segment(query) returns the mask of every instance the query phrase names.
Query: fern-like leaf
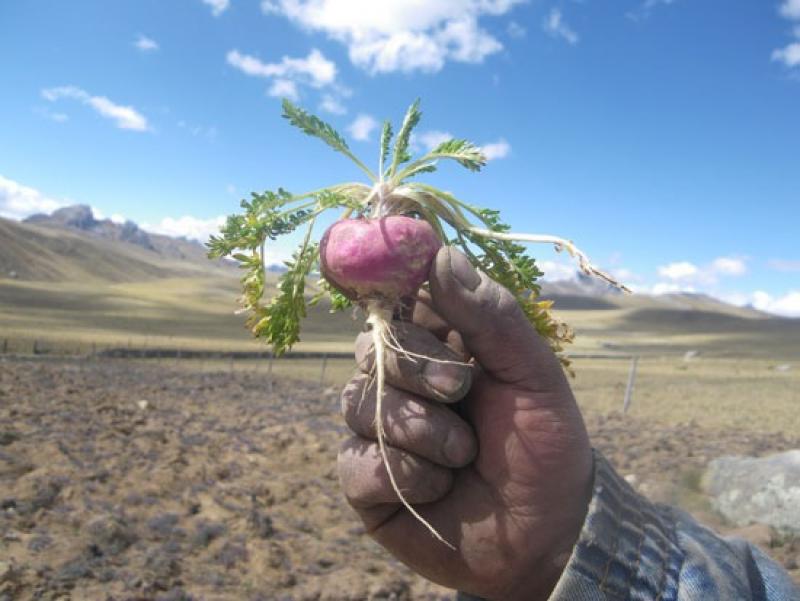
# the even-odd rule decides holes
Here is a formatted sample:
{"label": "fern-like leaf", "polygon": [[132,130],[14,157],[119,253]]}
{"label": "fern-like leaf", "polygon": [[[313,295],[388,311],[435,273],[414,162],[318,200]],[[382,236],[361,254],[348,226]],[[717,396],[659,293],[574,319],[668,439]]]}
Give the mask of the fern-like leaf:
{"label": "fern-like leaf", "polygon": [[389,175],[392,176],[396,173],[399,165],[409,161],[411,157],[408,151],[411,133],[418,123],[422,115],[419,109],[420,100],[416,99],[411,105],[407,111],[400,129],[397,136],[393,152],[393,160]]}
{"label": "fern-like leaf", "polygon": [[465,167],[472,171],[478,171],[486,164],[487,160],[481,149],[469,141],[461,139],[451,139],[440,144],[421,160],[429,159],[448,158],[456,161]]}
{"label": "fern-like leaf", "polygon": [[384,167],[389,157],[389,148],[393,132],[392,129],[391,122],[388,120],[384,122],[381,136],[380,145],[379,174],[381,176],[384,172]]}
{"label": "fern-like leaf", "polygon": [[293,125],[308,135],[318,138],[335,150],[345,155],[355,163],[375,182],[375,176],[350,150],[344,138],[332,126],[316,116],[296,106],[290,101],[284,98],[282,102],[283,116]]}

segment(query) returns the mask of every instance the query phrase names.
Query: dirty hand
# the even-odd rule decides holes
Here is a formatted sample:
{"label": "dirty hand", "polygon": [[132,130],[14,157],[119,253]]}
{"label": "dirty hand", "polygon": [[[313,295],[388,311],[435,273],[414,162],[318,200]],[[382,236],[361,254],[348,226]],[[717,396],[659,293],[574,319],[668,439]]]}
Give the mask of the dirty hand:
{"label": "dirty hand", "polygon": [[473,267],[460,252],[444,247],[438,254],[430,271],[430,297],[422,296],[415,309],[412,322],[395,327],[400,344],[413,353],[447,360],[471,358],[474,366],[405,359],[388,350],[383,417],[392,469],[405,496],[456,550],[450,550],[399,504],[378,451],[374,424],[375,386],[368,386],[372,359],[370,336],[362,333],[357,342],[356,358],[363,373],[353,378],[342,394],[343,413],[354,435],[345,442],[339,456],[339,471],[344,492],[372,537],[414,570],[436,583],[490,599],[546,599],[561,574],[582,526],[591,493],[592,455],[584,424],[558,360],[528,322],[510,293]]}

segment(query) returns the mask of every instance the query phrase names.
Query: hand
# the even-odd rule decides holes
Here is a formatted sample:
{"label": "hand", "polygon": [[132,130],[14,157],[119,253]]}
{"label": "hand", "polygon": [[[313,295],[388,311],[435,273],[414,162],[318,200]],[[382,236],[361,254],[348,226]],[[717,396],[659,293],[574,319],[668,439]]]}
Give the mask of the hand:
{"label": "hand", "polygon": [[339,456],[340,477],[345,495],[375,539],[404,563],[434,582],[490,599],[546,599],[557,581],[579,535],[591,495],[592,455],[583,421],[558,360],[528,322],[510,292],[476,270],[460,252],[444,247],[437,255],[430,274],[430,297],[422,296],[414,309],[412,323],[397,323],[396,333],[403,347],[415,353],[447,360],[471,358],[472,366],[405,359],[394,353],[388,356],[383,415],[391,466],[403,494],[456,550],[448,549],[399,504],[379,455],[374,427],[375,389],[368,385],[372,359],[369,333],[357,339],[356,358],[362,371],[343,391],[343,413],[355,435],[345,442]]}

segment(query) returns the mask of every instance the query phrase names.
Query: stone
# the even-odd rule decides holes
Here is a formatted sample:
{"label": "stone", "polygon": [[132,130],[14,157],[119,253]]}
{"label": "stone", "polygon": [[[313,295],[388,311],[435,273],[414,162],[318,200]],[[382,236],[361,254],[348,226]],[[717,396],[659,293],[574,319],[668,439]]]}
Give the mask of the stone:
{"label": "stone", "polygon": [[710,496],[713,508],[730,522],[738,526],[747,526],[751,524],[765,524],[783,534],[800,535],[800,448],[762,458],[734,456],[722,457],[711,461],[703,478],[703,487]]}

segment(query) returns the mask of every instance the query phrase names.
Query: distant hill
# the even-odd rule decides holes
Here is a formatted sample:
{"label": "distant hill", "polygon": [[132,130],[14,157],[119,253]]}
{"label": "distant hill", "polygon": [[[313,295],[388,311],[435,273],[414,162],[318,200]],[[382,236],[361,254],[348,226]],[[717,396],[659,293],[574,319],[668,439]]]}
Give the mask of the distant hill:
{"label": "distant hill", "polygon": [[207,262],[205,247],[198,241],[150,233],[143,230],[135,223],[129,220],[120,224],[109,219],[97,220],[91,208],[85,205],[74,205],[58,209],[49,215],[37,214],[25,219],[24,223],[72,230],[110,241],[124,242],[152,251],[165,258],[194,261]]}
{"label": "distant hill", "polygon": [[29,281],[87,281],[126,282],[217,273],[235,273],[235,266],[221,262],[212,262],[207,259],[204,247],[199,242],[148,233],[131,221],[119,225],[110,220],[96,220],[89,207],[78,205],[57,210],[51,215],[35,215],[22,222],[18,222],[0,218],[0,277]]}

